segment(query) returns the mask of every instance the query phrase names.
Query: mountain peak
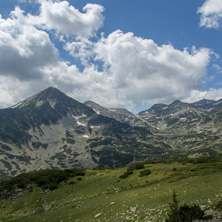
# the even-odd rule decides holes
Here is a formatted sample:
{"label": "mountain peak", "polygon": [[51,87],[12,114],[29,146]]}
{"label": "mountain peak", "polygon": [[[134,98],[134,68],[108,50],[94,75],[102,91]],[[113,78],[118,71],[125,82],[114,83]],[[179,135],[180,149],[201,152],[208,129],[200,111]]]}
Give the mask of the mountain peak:
{"label": "mountain peak", "polygon": [[41,92],[48,92],[58,91],[62,92],[60,90],[54,87],[49,87],[45,89]]}
{"label": "mountain peak", "polygon": [[89,107],[79,102],[68,96],[56,88],[50,87],[34,95],[10,108],[15,110],[13,111],[18,111],[27,118],[32,120],[33,124],[37,125],[41,125],[42,123],[46,124],[55,123],[60,119],[67,116],[67,115],[82,116],[82,115],[89,116],[93,115],[95,112]]}
{"label": "mountain peak", "polygon": [[175,100],[172,104],[171,102],[171,106],[173,104],[185,104],[179,100]]}
{"label": "mountain peak", "polygon": [[58,89],[53,87],[48,87],[48,88],[44,90],[37,94],[38,95],[42,96],[40,97],[51,99],[49,98],[54,98],[58,99],[62,97],[71,98],[69,97],[62,92]]}
{"label": "mountain peak", "polygon": [[198,106],[206,105],[211,104],[215,102],[214,100],[202,99],[202,100],[192,103],[191,104],[191,105]]}

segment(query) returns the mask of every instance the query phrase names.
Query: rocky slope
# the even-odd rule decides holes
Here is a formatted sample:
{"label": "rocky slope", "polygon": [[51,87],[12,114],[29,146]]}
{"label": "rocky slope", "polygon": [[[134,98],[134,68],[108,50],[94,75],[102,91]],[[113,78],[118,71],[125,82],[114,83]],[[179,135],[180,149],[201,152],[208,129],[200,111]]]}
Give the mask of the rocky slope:
{"label": "rocky slope", "polygon": [[92,102],[81,103],[67,96],[57,89],[51,87],[9,108],[0,110],[0,177],[7,175],[14,175],[24,171],[36,170],[46,168],[62,168],[83,167],[88,168],[108,166],[113,167],[125,165],[135,160],[137,161],[158,156],[161,158],[177,155],[182,156],[190,156],[215,154],[221,152],[222,142],[221,135],[222,129],[221,125],[222,119],[222,100],[217,101],[205,100],[190,104],[176,101],[169,105],[161,104],[157,104],[147,110],[135,115],[124,109],[109,109]]}
{"label": "rocky slope", "polygon": [[83,103],[93,109],[97,114],[100,114],[107,117],[115,119],[120,122],[129,124],[131,126],[142,126],[147,128],[151,128],[148,123],[139,117],[140,116],[135,115],[127,110],[126,109],[116,108],[106,108],[96,103],[91,101],[86,101],[88,102]]}
{"label": "rocky slope", "polygon": [[171,152],[171,147],[156,137],[146,128],[134,127],[111,118],[97,114],[93,109],[67,96],[55,88],[49,88],[7,109],[0,110],[0,170],[1,176],[8,175],[14,175],[20,172],[34,170],[44,168],[63,168],[82,167],[91,168],[99,166],[107,166],[114,167],[127,164],[135,159],[143,159],[150,156],[167,152]]}
{"label": "rocky slope", "polygon": [[156,129],[154,132],[160,135],[165,136],[165,142],[174,148],[187,153],[185,154],[192,156],[198,154],[205,155],[214,154],[217,152],[221,152],[222,138],[221,140],[222,129],[221,124],[222,118],[222,100],[215,101],[209,100],[201,100],[201,101],[189,104],[178,101],[172,102],[174,103],[168,105],[162,104],[157,104],[153,106],[149,109],[140,113],[139,112],[139,116]]}

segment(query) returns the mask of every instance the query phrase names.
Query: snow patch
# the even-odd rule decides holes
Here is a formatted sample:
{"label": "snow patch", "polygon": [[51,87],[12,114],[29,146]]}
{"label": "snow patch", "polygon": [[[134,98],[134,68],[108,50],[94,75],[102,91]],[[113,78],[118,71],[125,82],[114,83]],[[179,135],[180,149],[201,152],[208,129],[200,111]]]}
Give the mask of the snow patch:
{"label": "snow patch", "polygon": [[77,121],[77,125],[81,126],[85,126],[87,125],[80,122],[79,123],[79,119],[86,117],[87,116],[83,114],[82,116],[76,116],[72,115],[73,118]]}
{"label": "snow patch", "polygon": [[100,115],[100,112],[97,110],[93,108],[94,111],[99,115]]}
{"label": "snow patch", "polygon": [[209,112],[212,112],[210,111],[214,110],[214,108],[210,108],[206,110]]}
{"label": "snow patch", "polygon": [[37,101],[35,106],[37,107],[41,107],[44,103],[44,101],[43,100],[39,100]]}
{"label": "snow patch", "polygon": [[198,109],[204,112],[210,112],[214,110],[214,108],[207,108],[209,109],[205,108],[201,108],[203,109]]}
{"label": "snow patch", "polygon": [[222,103],[222,100],[219,101],[213,104],[215,106]]}
{"label": "snow patch", "polygon": [[90,128],[93,128],[91,129],[96,128],[100,128],[100,126],[90,126]]}
{"label": "snow patch", "polygon": [[115,112],[118,110],[116,109],[110,109],[110,111]]}
{"label": "snow patch", "polygon": [[13,109],[21,105],[23,103],[21,102],[11,107]]}
{"label": "snow patch", "polygon": [[84,135],[81,137],[85,138],[89,138],[89,136],[88,135]]}
{"label": "snow patch", "polygon": [[87,117],[87,115],[83,114],[81,115],[83,116],[76,116],[72,115],[74,118],[78,120],[82,118]]}
{"label": "snow patch", "polygon": [[50,106],[54,109],[56,104],[56,100],[55,102],[51,101],[49,101]]}

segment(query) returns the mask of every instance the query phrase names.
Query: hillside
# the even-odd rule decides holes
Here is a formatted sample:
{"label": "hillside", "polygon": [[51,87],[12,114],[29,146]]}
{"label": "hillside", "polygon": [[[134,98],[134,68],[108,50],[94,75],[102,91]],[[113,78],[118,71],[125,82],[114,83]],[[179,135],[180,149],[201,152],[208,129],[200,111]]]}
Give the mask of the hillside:
{"label": "hillside", "polygon": [[153,136],[149,129],[131,126],[125,123],[120,122],[115,119],[98,114],[91,108],[67,96],[57,89],[51,87],[23,101],[12,107],[6,109],[0,110],[0,150],[1,154],[0,159],[0,178],[9,175],[15,175],[21,172],[50,168],[64,168],[81,167],[92,168],[98,166],[103,166],[116,167],[125,165],[136,159],[142,159],[167,152],[173,152],[170,147],[157,137]]}
{"label": "hillside", "polygon": [[[180,206],[184,203],[191,205],[195,203],[201,206],[205,210],[205,214],[213,214],[214,206],[222,200],[221,179],[222,166],[221,161],[217,162],[209,162],[201,163],[201,159],[197,159],[196,163],[177,162],[167,163],[146,164],[144,168],[150,170],[152,174],[141,177],[139,175],[144,169],[133,170],[133,174],[124,179],[120,179],[120,175],[126,172],[127,168],[107,169],[86,170],[85,175],[69,178],[66,182],[62,182],[57,189],[49,190],[43,190],[35,186],[31,186],[26,190],[17,190],[17,194],[9,201],[5,200],[1,200],[0,209],[0,220],[7,222],[11,221],[18,222],[31,222],[48,221],[52,222],[71,221],[134,221],[147,222],[149,221],[162,222],[166,217],[170,202],[172,202],[172,193],[175,188]],[[221,216],[221,213],[216,214]]]}
{"label": "hillside", "polygon": [[139,161],[147,159],[153,159],[157,157],[164,158],[176,156],[185,157],[206,156],[221,153],[222,139],[222,129],[221,125],[222,119],[222,105],[221,101],[204,100],[190,104],[176,101],[168,105],[162,104],[157,104],[147,110],[135,115],[124,109],[112,109],[103,107],[91,101],[81,103],[69,97],[57,89],[50,87],[9,108],[0,110],[0,177],[12,176],[24,172],[42,169],[51,168],[64,169],[76,167],[82,167],[90,169],[96,167],[103,167],[107,166],[113,168],[121,166],[125,166],[133,161]]}
{"label": "hillside", "polygon": [[83,103],[93,109],[97,114],[100,114],[107,117],[115,119],[120,122],[130,124],[128,125],[135,126],[142,126],[150,129],[151,128],[149,124],[147,123],[142,119],[125,109],[117,108],[106,108],[96,103],[91,101],[86,101],[88,102]]}

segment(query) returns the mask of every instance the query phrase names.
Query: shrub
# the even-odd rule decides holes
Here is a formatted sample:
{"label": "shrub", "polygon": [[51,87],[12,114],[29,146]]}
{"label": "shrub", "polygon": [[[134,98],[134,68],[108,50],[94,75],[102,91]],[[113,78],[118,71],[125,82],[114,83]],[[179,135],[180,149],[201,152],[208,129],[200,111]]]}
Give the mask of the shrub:
{"label": "shrub", "polygon": [[120,175],[120,177],[118,178],[122,179],[126,178],[130,175],[133,174],[133,171],[128,169],[127,170],[124,174]]}
{"label": "shrub", "polygon": [[122,175],[121,174],[119,178],[122,179],[126,178],[130,175],[133,174],[133,170],[142,169],[144,169],[144,163],[142,162],[139,162],[135,163],[129,166],[126,172]]}
{"label": "shrub", "polygon": [[199,220],[204,219],[204,212],[200,207],[200,206],[196,205],[192,206],[189,206],[185,204],[179,208],[179,213],[182,221],[185,222],[191,222],[195,220]]}
{"label": "shrub", "polygon": [[74,168],[72,169],[61,170],[57,169],[48,169],[31,172],[27,173],[23,173],[19,175],[6,180],[0,181],[0,199],[7,197],[8,194],[13,194],[16,190],[17,188],[24,189],[28,189],[32,184],[36,184],[36,185],[44,190],[47,189],[53,190],[57,188],[59,184],[63,181],[67,181],[69,178],[79,176],[84,176],[85,174],[84,169]]}
{"label": "shrub", "polygon": [[222,211],[222,200],[221,200],[216,204],[215,209],[219,211]]}
{"label": "shrub", "polygon": [[174,190],[172,198],[173,200],[171,204],[170,203],[170,207],[167,217],[166,222],[191,222],[195,220],[200,220],[205,219],[204,216],[204,212],[200,207],[199,205],[187,206],[189,205],[185,204],[179,207],[179,206],[175,191]]}
{"label": "shrub", "polygon": [[141,171],[139,176],[142,177],[148,175],[152,174],[151,173],[151,170],[150,169],[146,169],[142,171]]}
{"label": "shrub", "polygon": [[166,222],[182,222],[179,212],[179,207],[177,197],[175,191],[175,189],[172,196],[172,203],[170,204],[170,208],[168,214],[167,213],[168,219],[167,217]]}
{"label": "shrub", "polygon": [[139,162],[135,163],[131,165],[130,165],[128,169],[133,170],[142,169],[146,168],[145,167],[143,162]]}
{"label": "shrub", "polygon": [[102,170],[111,169],[111,167],[107,166],[103,166],[105,167],[94,167],[93,170]]}

